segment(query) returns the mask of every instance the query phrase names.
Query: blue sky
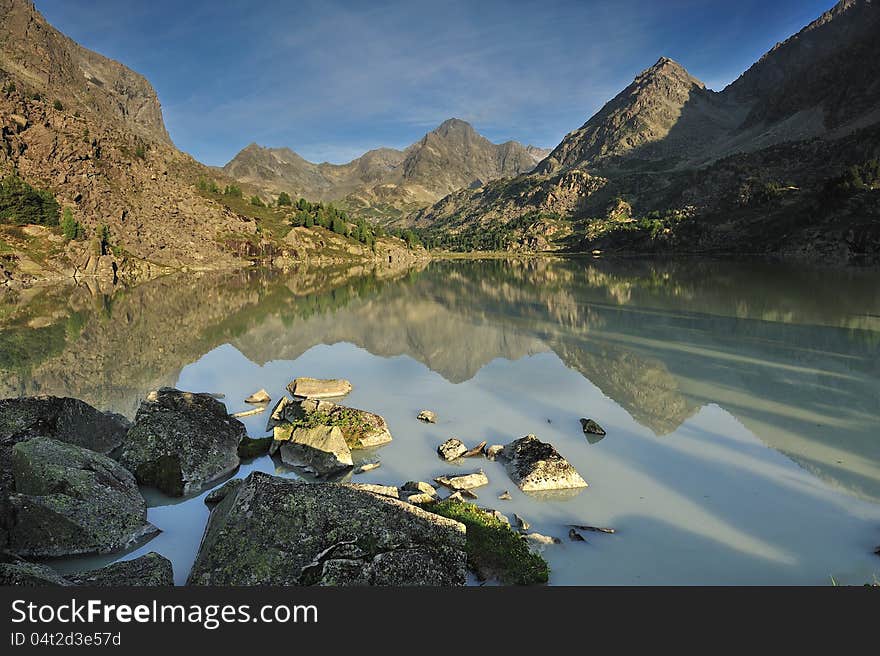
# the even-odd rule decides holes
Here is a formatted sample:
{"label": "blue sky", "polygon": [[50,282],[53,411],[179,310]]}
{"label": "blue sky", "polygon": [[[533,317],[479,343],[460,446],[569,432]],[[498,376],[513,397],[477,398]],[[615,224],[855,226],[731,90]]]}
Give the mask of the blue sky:
{"label": "blue sky", "polygon": [[719,91],[778,41],[788,37],[833,5],[833,0],[703,0],[460,1],[384,0],[365,1],[201,0],[36,0],[36,6],[54,26],[85,46],[117,60],[145,75],[157,90],[169,131],[177,146],[208,164],[222,165],[249,142],[290,147],[312,161],[344,162],[376,146],[405,147],[447,118],[454,116],[468,121],[495,142],[511,139],[551,148],[661,56],[673,57],[710,87]]}

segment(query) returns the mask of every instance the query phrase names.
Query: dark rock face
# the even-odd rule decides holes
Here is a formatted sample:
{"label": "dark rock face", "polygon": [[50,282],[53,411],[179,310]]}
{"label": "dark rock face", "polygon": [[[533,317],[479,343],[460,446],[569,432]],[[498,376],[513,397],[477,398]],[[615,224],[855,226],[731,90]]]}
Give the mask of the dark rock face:
{"label": "dark rock face", "polygon": [[181,496],[195,492],[221,477],[235,470],[239,466],[238,446],[247,435],[242,422],[228,416],[225,405],[208,395],[185,392],[170,388],[163,388],[150,394],[140,407],[136,415],[134,424],[125,439],[120,462],[134,474],[140,483],[155,487],[170,495]]}
{"label": "dark rock face", "polygon": [[212,513],[188,583],[198,585],[462,585],[466,576],[465,530],[462,524],[426,512],[414,506],[349,485],[332,483],[303,483],[254,472],[228,494]]}
{"label": "dark rock face", "polygon": [[0,443],[6,445],[30,437],[49,437],[105,454],[109,453],[120,446],[131,423],[121,415],[101,412],[79,399],[47,396],[0,399]]}
{"label": "dark rock face", "polygon": [[40,587],[51,586],[71,586],[71,582],[63,577],[49,566],[28,562],[8,553],[0,553],[0,586]]}
{"label": "dark rock face", "polygon": [[130,425],[126,419],[119,415],[104,413],[77,399],[46,396],[11,398],[0,400],[0,548],[5,547],[10,519],[9,495],[14,489],[12,466],[12,448],[19,442],[32,437],[48,437],[87,448],[100,453],[109,453],[120,446]]}
{"label": "dark rock face", "polygon": [[588,485],[575,469],[551,444],[542,442],[532,434],[506,444],[501,454],[507,461],[507,470],[514,482],[524,491],[538,491],[583,488]]}
{"label": "dark rock face", "polygon": [[117,562],[99,569],[71,575],[67,577],[70,582],[76,585],[93,586],[132,586],[141,587],[174,586],[172,564],[168,559],[157,553],[151,552],[135,559]]}
{"label": "dark rock face", "polygon": [[17,444],[13,449],[13,465],[15,492],[10,497],[9,549],[22,556],[50,557],[80,554],[114,552],[159,531],[146,521],[146,504],[131,473],[110,458],[83,448],[47,438],[34,438]]}

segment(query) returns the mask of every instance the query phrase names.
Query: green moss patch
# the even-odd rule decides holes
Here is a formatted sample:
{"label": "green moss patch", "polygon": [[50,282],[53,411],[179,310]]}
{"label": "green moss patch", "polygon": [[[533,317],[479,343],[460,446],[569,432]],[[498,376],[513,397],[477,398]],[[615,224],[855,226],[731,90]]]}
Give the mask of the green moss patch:
{"label": "green moss patch", "polygon": [[466,549],[469,566],[481,576],[497,578],[500,582],[510,585],[530,585],[547,583],[549,575],[549,565],[540,555],[532,553],[521,537],[506,524],[473,504],[453,501],[440,501],[427,508],[433,513],[461,522],[467,527]]}

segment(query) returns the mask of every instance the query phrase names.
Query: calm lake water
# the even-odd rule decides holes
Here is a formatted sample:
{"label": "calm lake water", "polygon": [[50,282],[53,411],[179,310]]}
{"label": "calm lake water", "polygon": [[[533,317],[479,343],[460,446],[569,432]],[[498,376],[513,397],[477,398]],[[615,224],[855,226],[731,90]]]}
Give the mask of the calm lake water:
{"label": "calm lake water", "polygon": [[[132,417],[141,398],[160,385],[224,394],[230,413],[249,408],[241,400],[263,386],[277,399],[294,376],[347,377],[355,386],[345,403],[384,415],[395,438],[389,446],[355,457],[381,460],[382,467],[352,480],[391,484],[484,467],[492,483],[478,490],[478,503],[526,518],[536,531],[564,539],[543,551],[552,568],[551,584],[791,584],[867,583],[880,577],[880,477],[880,273],[868,271],[807,271],[782,265],[699,260],[668,262],[571,260],[510,262],[438,262],[402,275],[364,275],[358,270],[235,273],[165,278],[108,296],[86,287],[30,290],[0,301],[0,396],[42,393],[73,396]],[[436,457],[436,445],[454,435],[468,443],[505,443],[529,432],[555,445],[591,485],[576,495],[541,499],[518,492],[499,462],[471,459],[450,466]],[[157,551],[173,560],[177,582],[185,582],[208,516],[203,495],[176,501],[145,489],[151,521],[164,533],[121,558]],[[568,523],[614,527],[616,535],[585,533],[586,544],[568,541]],[[297,476],[267,456],[243,464],[237,477],[256,469],[291,477]],[[65,571],[97,566],[121,556],[55,561]],[[592,417],[608,431],[603,440],[585,439],[579,418]],[[264,436],[265,415],[243,419],[252,437]],[[420,409],[434,409],[440,421],[432,426],[415,420]],[[496,499],[509,489],[511,501]]]}

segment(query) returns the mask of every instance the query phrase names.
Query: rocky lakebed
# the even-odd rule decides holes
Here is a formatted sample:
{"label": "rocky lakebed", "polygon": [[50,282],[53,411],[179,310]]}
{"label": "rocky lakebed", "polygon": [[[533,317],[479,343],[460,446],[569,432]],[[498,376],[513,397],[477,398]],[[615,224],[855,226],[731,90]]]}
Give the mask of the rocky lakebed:
{"label": "rocky lakebed", "polygon": [[[468,443],[451,436],[424,457],[438,460],[434,480],[388,481],[384,484],[341,481],[381,467],[381,450],[394,440],[384,417],[340,403],[353,388],[350,382],[299,377],[286,386],[289,394],[275,400],[262,388],[245,400],[252,408],[230,415],[220,395],[160,388],[143,400],[132,422],[117,414],[102,412],[79,399],[42,396],[0,399],[0,585],[174,585],[172,562],[155,551],[92,570],[60,573],[49,559],[89,555],[125,553],[148,542],[161,531],[147,520],[147,503],[141,489],[155,489],[170,497],[189,497],[210,490],[203,500],[211,509],[187,583],[191,585],[313,585],[452,586],[480,580],[508,584],[548,583],[550,572],[542,550],[561,541],[585,542],[584,532],[614,533],[614,529],[580,524],[560,525],[558,536],[533,532],[527,519],[504,511],[509,491],[487,500],[478,489],[489,484],[488,463],[499,462],[512,485],[531,495],[567,495],[588,486],[583,477],[553,446],[530,434],[504,444]],[[231,478],[242,462],[267,455],[299,474],[297,480],[254,470],[243,478]],[[251,438],[240,418],[260,414],[267,416],[266,438]],[[581,421],[586,436],[605,433],[593,419]],[[412,422],[436,423],[436,413],[423,409]],[[372,457],[364,461],[352,455],[366,450]]]}

